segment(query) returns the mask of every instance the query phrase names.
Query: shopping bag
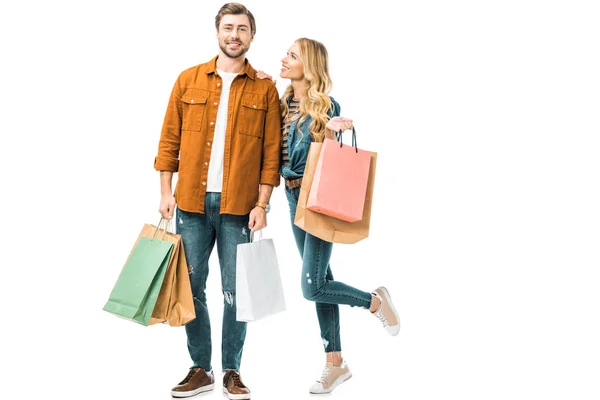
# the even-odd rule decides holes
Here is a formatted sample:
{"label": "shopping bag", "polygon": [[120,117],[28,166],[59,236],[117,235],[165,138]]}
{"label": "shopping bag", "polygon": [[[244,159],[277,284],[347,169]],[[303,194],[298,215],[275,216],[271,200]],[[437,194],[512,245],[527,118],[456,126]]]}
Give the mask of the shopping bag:
{"label": "shopping bag", "polygon": [[107,302],[103,308],[106,311],[116,315],[139,323],[145,326],[149,325],[171,256],[173,249],[173,243],[158,237],[140,237],[127,260],[115,284]]}
{"label": "shopping bag", "polygon": [[142,237],[153,238],[158,237],[162,240],[173,243],[173,248],[156,302],[149,321],[146,325],[152,325],[160,323],[164,323],[172,326],[182,326],[194,319],[195,315],[194,303],[191,288],[186,258],[181,235],[175,234],[168,231],[170,220],[161,219],[157,226],[145,223],[130,254],[130,257]]}
{"label": "shopping bag", "polygon": [[[194,302],[189,275],[188,267],[181,235],[167,233],[165,240],[176,240],[179,245],[179,254],[176,265],[173,266],[175,270],[173,274],[173,280],[171,284],[171,288],[164,288],[165,297],[170,293],[165,323],[171,326],[182,326],[196,318]],[[162,296],[159,293],[159,302]]]}
{"label": "shopping bag", "polygon": [[[149,325],[160,323],[165,323],[171,326],[182,326],[194,319],[195,315],[194,303],[191,288],[186,258],[181,235],[177,234],[171,233],[167,229],[164,233],[163,239],[173,243],[173,250],[167,270]],[[152,237],[159,227],[149,224],[145,224],[139,236]],[[168,228],[170,220],[164,220],[166,223],[165,227]],[[158,226],[161,226],[162,219]]]}
{"label": "shopping bag", "polygon": [[369,170],[369,176],[362,219],[352,223],[306,209],[306,206],[315,171],[317,161],[323,145],[318,142],[312,142],[310,146],[301,187],[294,221],[295,225],[307,232],[328,242],[350,244],[355,243],[368,237],[369,233],[376,167],[377,156],[377,152],[369,152],[371,160]]}
{"label": "shopping bag", "polygon": [[272,239],[262,239],[262,234],[260,230],[259,240],[254,240],[254,234],[251,234],[251,242],[237,245],[236,274],[236,313],[237,321],[251,322],[259,320],[286,310],[286,305],[275,247]]}
{"label": "shopping bag", "polygon": [[337,140],[326,138],[323,143],[319,157],[315,167],[315,171],[306,206],[308,210],[331,216],[349,222],[354,222],[362,220],[367,189],[371,159],[371,153],[357,148],[356,143],[356,134],[353,127],[352,134],[352,146],[342,144],[342,131],[337,134]]}

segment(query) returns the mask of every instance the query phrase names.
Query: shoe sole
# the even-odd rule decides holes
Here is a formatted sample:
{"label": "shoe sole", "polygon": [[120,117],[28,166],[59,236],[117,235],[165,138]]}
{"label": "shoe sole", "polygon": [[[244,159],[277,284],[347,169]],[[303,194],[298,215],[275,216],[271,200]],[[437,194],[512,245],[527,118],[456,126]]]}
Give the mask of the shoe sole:
{"label": "shoe sole", "polygon": [[353,376],[349,370],[348,372],[336,379],[332,385],[328,388],[320,392],[318,392],[310,390],[311,395],[312,394],[326,394],[330,393],[338,386],[348,380]]}
{"label": "shoe sole", "polygon": [[386,327],[386,330],[390,335],[395,336],[399,333],[400,327],[400,319],[399,315],[394,306],[393,302],[391,301],[391,297],[388,291],[385,287],[380,287],[379,289],[383,294],[385,296],[386,300],[390,307],[397,320],[398,324],[395,326]]}
{"label": "shoe sole", "polygon": [[214,384],[210,384],[191,391],[183,392],[175,391],[171,391],[171,396],[175,398],[185,398],[194,396],[201,393],[210,391],[214,389]]}
{"label": "shoe sole", "polygon": [[234,400],[243,400],[250,399],[251,394],[233,394],[229,393],[226,387],[223,387],[223,393],[228,396],[229,399]]}

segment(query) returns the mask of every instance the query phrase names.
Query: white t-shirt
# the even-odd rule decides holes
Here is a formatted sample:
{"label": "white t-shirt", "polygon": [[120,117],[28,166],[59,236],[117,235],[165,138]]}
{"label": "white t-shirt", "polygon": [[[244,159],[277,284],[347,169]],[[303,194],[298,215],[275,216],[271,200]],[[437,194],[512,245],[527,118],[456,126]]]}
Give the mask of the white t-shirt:
{"label": "white t-shirt", "polygon": [[211,157],[208,170],[207,187],[207,192],[222,192],[224,157],[224,151],[227,125],[228,101],[232,82],[238,74],[225,72],[217,69],[219,75],[222,79],[222,89],[217,114],[214,137],[212,143]]}

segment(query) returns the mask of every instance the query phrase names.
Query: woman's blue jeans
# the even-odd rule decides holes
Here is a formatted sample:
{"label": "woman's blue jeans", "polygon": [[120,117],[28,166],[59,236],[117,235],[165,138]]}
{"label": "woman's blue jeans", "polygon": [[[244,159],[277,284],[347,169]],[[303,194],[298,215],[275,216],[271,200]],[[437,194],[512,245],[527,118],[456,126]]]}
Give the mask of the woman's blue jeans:
{"label": "woman's blue jeans", "polygon": [[334,280],[329,263],[333,247],[333,243],[325,241],[308,233],[295,225],[294,222],[300,189],[300,187],[290,189],[285,186],[285,190],[289,205],[292,228],[294,237],[303,262],[301,282],[303,295],[307,299],[316,303],[316,309],[321,332],[321,336],[326,352],[341,352],[339,314],[339,304],[370,308],[372,295],[368,293]]}

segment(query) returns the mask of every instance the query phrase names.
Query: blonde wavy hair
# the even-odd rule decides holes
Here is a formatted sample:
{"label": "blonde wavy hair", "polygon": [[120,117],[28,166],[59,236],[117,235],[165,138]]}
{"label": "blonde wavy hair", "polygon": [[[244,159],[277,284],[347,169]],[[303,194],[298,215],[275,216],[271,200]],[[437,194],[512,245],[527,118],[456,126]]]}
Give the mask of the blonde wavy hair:
{"label": "blonde wavy hair", "polygon": [[[315,141],[322,142],[325,136],[325,126],[330,119],[328,112],[332,106],[331,100],[328,94],[332,86],[328,65],[328,55],[327,50],[323,44],[315,40],[304,38],[300,38],[295,41],[298,45],[300,50],[298,55],[304,66],[304,74],[308,84],[306,91],[302,95],[299,107],[298,125],[302,124],[310,116],[312,119],[309,129]],[[282,97],[281,102],[282,116],[285,117],[289,111],[288,106],[288,102],[294,95],[292,86],[290,85],[286,89]]]}

